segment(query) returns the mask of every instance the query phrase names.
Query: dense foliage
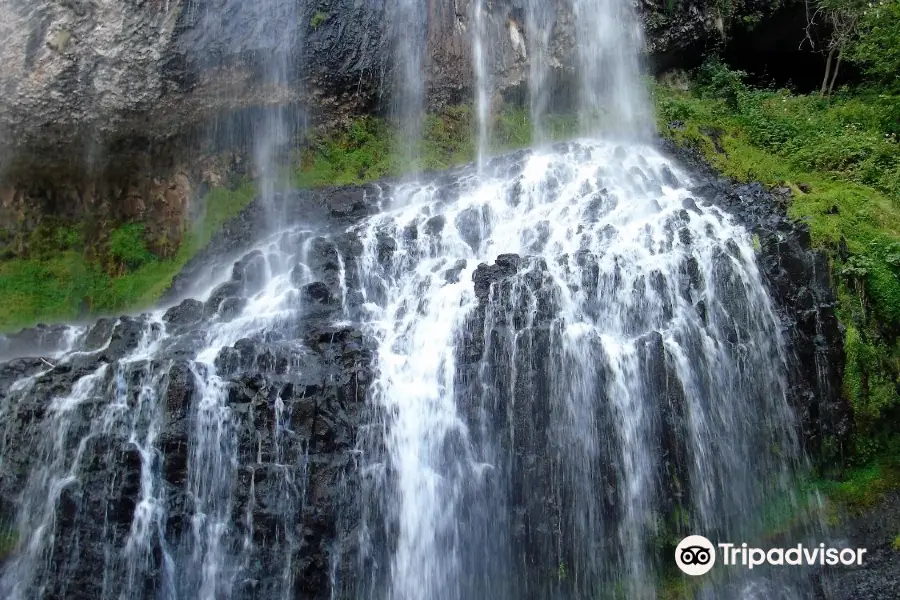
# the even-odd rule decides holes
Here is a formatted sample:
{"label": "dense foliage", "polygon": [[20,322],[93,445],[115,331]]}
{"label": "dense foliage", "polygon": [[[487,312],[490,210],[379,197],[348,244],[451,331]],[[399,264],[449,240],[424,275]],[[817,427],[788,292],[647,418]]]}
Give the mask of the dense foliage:
{"label": "dense foliage", "polygon": [[871,80],[895,92],[900,90],[900,0],[881,0],[873,3],[865,3],[861,9],[860,28],[858,36],[854,41],[850,54],[852,60],[860,65]]}

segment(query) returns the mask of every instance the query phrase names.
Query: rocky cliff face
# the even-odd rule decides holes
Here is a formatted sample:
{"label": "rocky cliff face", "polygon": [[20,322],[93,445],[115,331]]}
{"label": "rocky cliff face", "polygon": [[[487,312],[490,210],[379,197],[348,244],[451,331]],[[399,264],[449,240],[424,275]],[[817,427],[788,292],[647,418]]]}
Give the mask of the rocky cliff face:
{"label": "rocky cliff face", "polygon": [[[391,98],[395,64],[391,32],[398,30],[390,0],[266,0],[252,3],[235,0],[165,0],[88,2],[0,0],[0,35],[6,42],[0,50],[0,224],[16,245],[46,216],[111,223],[134,220],[147,223],[149,238],[161,247],[176,248],[191,207],[207,188],[221,183],[225,169],[206,158],[222,150],[246,149],[259,125],[259,112],[275,106],[291,106],[291,123],[333,123],[353,114],[386,110]],[[691,61],[697,49],[721,39],[733,22],[776,10],[769,1],[751,0],[730,6],[727,13],[708,0],[641,0],[649,62],[661,69]],[[427,47],[423,64],[428,107],[432,110],[470,101],[474,94],[471,43],[472,0],[428,0],[423,29]],[[496,0],[487,4],[486,37],[490,42],[489,66],[496,97],[521,102],[527,93],[528,47],[524,0]],[[573,20],[570,0],[552,0],[556,8],[550,52],[551,76],[564,96],[572,69]],[[273,78],[272,63],[280,55],[284,72]]]}
{"label": "rocky cliff face", "polygon": [[[315,115],[330,118],[382,105],[389,98],[394,62],[391,49],[392,11],[385,0],[271,0],[249,3],[236,0],[169,0],[76,2],[3,0],[0,4],[0,33],[6,42],[0,52],[0,131],[5,142],[0,150],[5,170],[95,166],[121,161],[128,152],[148,153],[159,140],[186,135],[221,114],[245,108],[299,103]],[[706,0],[668,2],[644,0],[640,4],[651,61],[668,67],[690,48],[723,34],[737,17],[772,13],[774,4],[760,0],[741,3],[724,12]],[[426,78],[431,109],[472,98],[470,29],[471,0],[428,0]],[[528,62],[523,0],[499,0],[489,4],[487,21],[492,76],[501,92],[524,84]],[[561,71],[570,68],[572,15],[568,0],[553,0],[557,6],[551,62]],[[266,66],[277,52],[287,54],[288,74],[277,83],[266,75]]]}

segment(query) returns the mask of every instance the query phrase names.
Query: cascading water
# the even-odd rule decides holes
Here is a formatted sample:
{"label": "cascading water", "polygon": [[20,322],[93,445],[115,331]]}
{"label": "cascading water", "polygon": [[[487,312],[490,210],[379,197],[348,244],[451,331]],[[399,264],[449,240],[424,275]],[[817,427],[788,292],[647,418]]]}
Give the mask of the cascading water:
{"label": "cascading water", "polygon": [[473,15],[473,34],[472,38],[473,60],[475,76],[475,104],[477,129],[476,134],[476,160],[479,170],[483,169],[488,151],[490,122],[491,86],[489,71],[489,59],[487,54],[486,41],[487,32],[484,0],[475,0],[472,5]]}
{"label": "cascading water", "polygon": [[[186,5],[187,21],[192,23],[193,46],[197,48],[215,48],[223,43],[218,40],[225,39],[232,45],[226,52],[190,57],[193,61],[222,70],[221,78],[227,82],[231,73],[247,70],[252,74],[250,83],[257,92],[256,100],[236,112],[219,115],[212,134],[214,140],[221,137],[227,150],[245,152],[248,159],[252,159],[256,183],[271,212],[274,207],[274,197],[285,185],[284,171],[296,142],[305,132],[305,115],[295,100],[302,93],[301,69],[297,62],[303,42],[303,28],[299,26],[304,16],[302,4],[291,0],[259,0],[252,2],[237,0],[190,0]],[[234,90],[225,85],[222,93],[245,97],[248,90]],[[276,226],[280,222],[279,215],[270,214],[271,225]]]}
{"label": "cascading water", "polygon": [[[716,206],[691,197],[692,175],[648,145],[585,139],[487,160],[481,145],[478,164],[420,182],[293,194],[264,193],[284,223],[274,231],[263,216],[252,247],[228,246],[224,256],[240,257],[225,273],[205,276],[207,291],[165,311],[68,329],[56,352],[0,364],[0,507],[17,544],[0,577],[0,594],[9,599],[189,600],[308,598],[398,600],[653,598],[669,564],[661,549],[688,532],[736,542],[760,537],[773,497],[792,515],[803,514],[791,484],[803,463],[787,398],[785,339],[758,269],[750,234]],[[589,133],[598,107],[631,135],[646,121],[637,73],[637,36],[624,2],[577,0],[582,112]],[[424,2],[397,0],[392,14],[402,82],[396,113],[407,120],[410,156],[423,103]],[[717,570],[696,586],[702,598],[803,598],[813,596],[797,578],[784,572]],[[532,117],[539,142],[549,99],[547,59],[552,25],[550,2],[527,3]],[[486,50],[476,50],[480,138],[486,143],[488,92]],[[475,39],[484,42],[484,4],[475,9]],[[270,75],[277,84],[286,72],[277,64]]]}
{"label": "cascading water", "polygon": [[[0,456],[13,455],[12,438],[25,433],[36,443],[33,469],[17,465],[25,476],[18,518],[19,551],[4,569],[0,589],[9,600],[58,597],[203,599],[236,598],[294,598],[307,588],[303,576],[309,557],[304,538],[315,517],[308,512],[309,447],[318,442],[308,423],[292,424],[293,410],[309,411],[308,403],[325,400],[321,389],[332,386],[315,372],[297,367],[312,363],[301,333],[312,317],[301,296],[316,272],[308,249],[325,240],[302,228],[264,240],[235,265],[232,278],[209,293],[205,303],[190,300],[169,312],[100,323],[75,341],[73,352],[12,384],[0,408],[4,436]],[[23,407],[53,398],[42,421],[33,423]],[[297,369],[303,377],[285,376],[283,386],[264,385],[262,371],[289,373]],[[57,394],[58,381],[48,384],[59,373],[70,374],[71,391]],[[260,374],[235,387],[234,373],[249,367]],[[272,344],[260,358],[252,354],[253,340],[268,340]],[[293,397],[294,385],[307,402]]]}
{"label": "cascading water", "polygon": [[527,0],[525,7],[525,20],[529,73],[528,83],[529,97],[529,111],[533,132],[533,141],[537,144],[545,143],[547,136],[544,120],[550,100],[550,55],[549,46],[554,24],[555,14],[552,3],[541,0]]}
{"label": "cascading water", "polygon": [[577,44],[577,58],[579,81],[579,112],[583,133],[593,134],[599,131],[621,135],[645,135],[652,130],[652,115],[641,80],[640,53],[643,46],[643,36],[631,2],[620,0],[574,0],[573,5]]}
{"label": "cascading water", "polygon": [[[777,321],[756,268],[750,236],[717,209],[697,206],[685,188],[689,178],[652,149],[585,141],[552,152],[532,154],[513,164],[500,160],[481,177],[461,177],[449,185],[399,191],[394,207],[358,227],[364,249],[359,265],[363,290],[368,294],[372,336],[379,341],[379,374],[372,399],[384,407],[389,499],[397,539],[390,565],[389,598],[449,598],[599,597],[618,588],[629,598],[653,598],[658,567],[652,545],[681,517],[700,530],[740,539],[753,534],[766,499],[776,490],[787,498],[798,455],[785,394],[785,357]],[[398,240],[386,258],[384,239]]]}
{"label": "cascading water", "polygon": [[424,65],[423,61],[426,47],[427,4],[419,0],[389,0],[386,5],[391,26],[391,38],[393,46],[394,66],[393,90],[394,96],[391,103],[391,110],[399,135],[399,153],[402,160],[410,166],[409,170],[414,174],[421,170],[420,157],[420,146],[424,122],[425,98]]}
{"label": "cascading water", "polygon": [[[281,171],[287,162],[284,149],[290,148],[292,134],[297,128],[294,122],[299,116],[297,109],[290,105],[279,104],[266,110],[263,117],[263,123],[254,136],[255,140],[254,156],[259,172],[258,180],[261,194],[270,207],[274,204],[273,198],[284,178]],[[297,37],[300,28],[296,26],[300,16],[297,3],[278,0],[265,0],[254,4],[267,13],[267,17],[258,21],[270,24],[269,30],[261,32],[273,45],[265,50],[264,71],[265,83],[272,86],[275,90],[288,88],[291,84],[292,59],[300,43]],[[278,215],[272,214],[271,219],[273,225],[280,222]]]}

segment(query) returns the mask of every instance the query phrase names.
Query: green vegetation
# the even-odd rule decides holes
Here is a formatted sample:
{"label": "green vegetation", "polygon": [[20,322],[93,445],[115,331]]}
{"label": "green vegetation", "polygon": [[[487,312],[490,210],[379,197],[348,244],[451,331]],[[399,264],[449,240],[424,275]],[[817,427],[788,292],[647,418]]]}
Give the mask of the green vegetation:
{"label": "green vegetation", "polygon": [[211,191],[205,198],[206,213],[203,219],[192,225],[174,257],[162,260],[148,249],[144,224],[126,222],[110,231],[107,240],[86,252],[83,241],[86,237],[75,224],[46,221],[33,232],[23,255],[0,261],[0,293],[5,309],[0,314],[0,331],[13,330],[42,321],[70,320],[90,315],[148,308],[156,302],[178,272],[197,251],[208,243],[214,233],[254,197],[255,191],[253,185],[245,184],[233,191],[222,188]]}
{"label": "green vegetation", "polygon": [[9,527],[0,530],[0,565],[14,552],[19,541],[19,538],[14,529],[8,528]]}
{"label": "green vegetation", "polygon": [[[357,184],[385,177],[394,177],[410,171],[410,165],[404,162],[397,150],[402,142],[397,133],[385,120],[370,116],[363,116],[338,129],[310,139],[297,160],[297,167],[292,177],[294,185],[304,187]],[[439,115],[428,115],[424,122],[422,143],[419,149],[419,166],[425,172],[445,169],[472,161],[476,153],[475,126],[470,108],[466,106],[450,107]],[[532,125],[527,111],[519,108],[508,108],[497,115],[491,125],[490,152],[497,152],[529,146],[532,139]],[[552,141],[572,136],[576,130],[576,118],[566,115],[551,115],[546,119],[547,135]]]}
{"label": "green vegetation", "polygon": [[314,29],[316,29],[324,23],[328,19],[329,15],[321,11],[316,11],[310,20],[310,26]]}
{"label": "green vegetation", "polygon": [[[173,256],[164,258],[154,252],[144,223],[121,223],[100,234],[100,240],[85,250],[85,242],[97,236],[84,231],[84,224],[45,220],[16,253],[8,249],[0,259],[0,297],[7,309],[0,314],[0,333],[40,323],[67,320],[151,308],[187,261],[210,240],[213,234],[253,198],[256,190],[249,182],[234,190],[215,188],[204,197],[205,217],[190,225]],[[409,172],[411,166],[399,158],[400,137],[385,120],[365,115],[327,133],[309,136],[285,177],[298,188],[356,184]],[[419,164],[426,171],[446,169],[475,159],[474,124],[470,107],[451,107],[440,115],[428,115],[424,124]],[[526,110],[508,109],[497,115],[492,125],[492,152],[527,146],[531,141],[531,125]],[[575,132],[575,118],[553,115],[547,119],[547,137],[559,140]]]}
{"label": "green vegetation", "polygon": [[895,132],[900,96],[887,87],[839,90],[832,96],[794,94],[786,90],[754,89],[744,84],[744,74],[711,60],[696,73],[694,88],[687,92],[658,87],[654,88],[661,132],[676,142],[700,152],[708,162],[729,177],[792,189],[793,197],[788,214],[809,223],[813,242],[828,254],[839,301],[838,315],[845,328],[844,348],[846,356],[843,389],[854,410],[854,431],[851,448],[828,448],[831,457],[842,456],[848,468],[870,467],[900,446],[900,198],[900,146]]}
{"label": "green vegetation", "polygon": [[824,493],[835,505],[832,509],[838,509],[844,512],[858,513],[879,503],[887,492],[900,488],[900,455],[889,455],[880,458],[868,465],[849,470],[840,481],[819,481],[814,483],[815,487]]}

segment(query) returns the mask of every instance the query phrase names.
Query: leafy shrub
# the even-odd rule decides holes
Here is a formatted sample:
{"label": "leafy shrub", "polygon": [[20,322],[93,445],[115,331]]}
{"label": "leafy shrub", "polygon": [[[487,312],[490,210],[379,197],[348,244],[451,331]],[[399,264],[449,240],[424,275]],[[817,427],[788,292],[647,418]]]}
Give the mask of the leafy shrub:
{"label": "leafy shrub", "polygon": [[109,244],[109,254],[128,269],[134,270],[151,261],[155,261],[157,257],[147,249],[144,238],[145,225],[138,223],[130,223],[113,230],[110,235]]}
{"label": "leafy shrub", "polygon": [[696,73],[697,87],[701,94],[701,97],[721,99],[730,110],[739,110],[741,96],[747,91],[743,81],[747,75],[745,71],[732,70],[717,57],[715,57],[703,63]]}
{"label": "leafy shrub", "polygon": [[317,11],[310,19],[310,25],[313,29],[317,29],[320,26],[327,20],[329,15],[321,11]]}
{"label": "leafy shrub", "polygon": [[76,227],[70,223],[49,219],[40,223],[30,234],[27,245],[27,255],[32,258],[51,258],[66,250],[83,250],[83,237]]}

